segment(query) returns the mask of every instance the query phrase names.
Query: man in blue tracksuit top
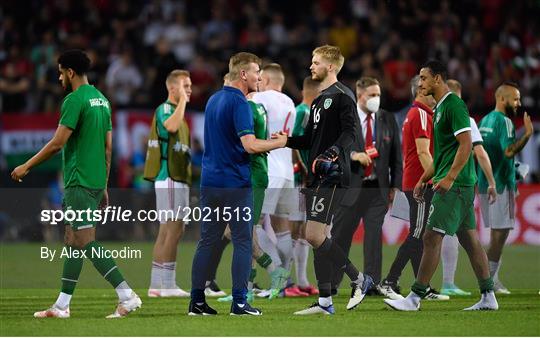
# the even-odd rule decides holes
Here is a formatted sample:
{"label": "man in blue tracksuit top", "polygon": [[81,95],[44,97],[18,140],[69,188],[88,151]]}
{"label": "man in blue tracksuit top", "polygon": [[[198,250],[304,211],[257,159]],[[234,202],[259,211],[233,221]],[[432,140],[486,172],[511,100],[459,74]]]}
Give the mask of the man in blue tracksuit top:
{"label": "man in blue tracksuit top", "polygon": [[260,59],[253,54],[242,52],[232,56],[229,62],[229,78],[232,86],[225,86],[211,97],[207,103],[205,111],[205,149],[202,162],[201,187],[201,208],[203,212],[201,223],[201,235],[193,261],[191,299],[188,315],[214,315],[218,313],[206,303],[204,292],[208,266],[210,262],[212,249],[221,237],[227,224],[230,226],[233,244],[232,275],[233,284],[232,289],[233,301],[231,307],[231,315],[262,315],[261,311],[250,306],[246,301],[247,284],[251,268],[252,232],[252,215],[253,199],[251,187],[250,161],[249,154],[264,152],[285,146],[287,136],[278,134],[272,136],[271,140],[259,140],[255,138],[253,127],[253,116],[245,95],[256,90],[260,77]]}

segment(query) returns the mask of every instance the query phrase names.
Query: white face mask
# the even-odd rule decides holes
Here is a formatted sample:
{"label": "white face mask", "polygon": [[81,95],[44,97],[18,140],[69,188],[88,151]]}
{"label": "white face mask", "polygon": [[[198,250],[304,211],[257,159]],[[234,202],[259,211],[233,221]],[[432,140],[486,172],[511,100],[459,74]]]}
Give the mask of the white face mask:
{"label": "white face mask", "polygon": [[366,106],[368,110],[372,113],[374,113],[378,111],[380,106],[380,96],[375,96],[377,97],[372,97],[366,101]]}

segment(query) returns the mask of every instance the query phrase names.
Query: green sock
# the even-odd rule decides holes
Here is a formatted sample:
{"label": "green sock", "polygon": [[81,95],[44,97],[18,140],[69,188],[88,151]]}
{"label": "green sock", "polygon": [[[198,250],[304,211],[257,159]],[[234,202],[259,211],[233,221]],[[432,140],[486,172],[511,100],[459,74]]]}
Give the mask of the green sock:
{"label": "green sock", "polygon": [[494,278],[490,277],[489,278],[481,280],[480,278],[478,281],[478,283],[480,290],[481,293],[485,293],[491,291],[493,291],[494,285],[493,279]]}
{"label": "green sock", "polygon": [[271,258],[267,253],[263,253],[263,255],[256,260],[259,265],[263,268],[265,269],[272,263],[272,259]]}
{"label": "green sock", "polygon": [[86,255],[92,262],[94,266],[105,279],[115,288],[124,281],[124,279],[117,266],[114,260],[111,258],[100,257],[98,253],[103,253],[105,249],[96,241],[94,241],[87,244],[84,248],[86,251]]}
{"label": "green sock", "polygon": [[[69,256],[65,258],[63,267],[62,276],[62,281],[61,292],[71,295],[73,294],[81,272],[83,264],[83,258],[73,258]],[[72,251],[70,252],[78,251],[76,248],[68,246],[65,247]]]}
{"label": "green sock", "polygon": [[418,281],[415,281],[411,288],[411,292],[412,291],[416,294],[422,298],[424,298],[427,293],[428,289],[428,287],[429,286],[420,284]]}
{"label": "green sock", "polygon": [[250,282],[254,282],[255,278],[257,274],[257,270],[254,268],[252,268],[250,273],[249,280]]}

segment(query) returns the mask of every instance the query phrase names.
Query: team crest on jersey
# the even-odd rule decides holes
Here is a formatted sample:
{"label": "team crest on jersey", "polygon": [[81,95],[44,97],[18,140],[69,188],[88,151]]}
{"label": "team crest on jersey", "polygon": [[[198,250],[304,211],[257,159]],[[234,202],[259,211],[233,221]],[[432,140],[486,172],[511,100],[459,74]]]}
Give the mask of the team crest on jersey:
{"label": "team crest on jersey", "polygon": [[332,100],[333,99],[329,98],[325,100],[324,103],[324,108],[327,109],[331,106],[332,102]]}

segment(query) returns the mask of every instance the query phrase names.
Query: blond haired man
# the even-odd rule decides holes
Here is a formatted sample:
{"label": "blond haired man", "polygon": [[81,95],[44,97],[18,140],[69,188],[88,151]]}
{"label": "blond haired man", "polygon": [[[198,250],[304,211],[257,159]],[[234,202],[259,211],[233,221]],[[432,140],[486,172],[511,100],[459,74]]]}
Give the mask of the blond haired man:
{"label": "blond haired man", "polygon": [[331,283],[333,266],[337,266],[344,270],[352,282],[352,294],[347,306],[348,311],[354,308],[363,300],[366,292],[373,284],[371,277],[361,274],[347,257],[343,250],[332,239],[327,237],[327,228],[340,205],[344,189],[350,184],[350,151],[353,144],[359,141],[360,125],[356,109],[355,97],[351,90],[337,80],[337,76],[343,65],[344,59],[338,47],[325,45],[313,50],[312,63],[310,68],[313,79],[320,82],[321,93],[312,103],[309,121],[304,135],[288,138],[287,146],[296,149],[309,149],[309,172],[305,192],[307,215],[306,238],[314,249],[314,265],[320,293],[318,301],[306,309],[294,313],[299,315],[320,314],[331,314],[335,312],[332,302],[331,291]]}
{"label": "blond haired man", "polygon": [[148,290],[148,297],[188,297],[189,293],[178,287],[176,283],[176,259],[178,243],[182,236],[184,231],[183,215],[177,214],[177,210],[189,206],[189,186],[191,182],[190,141],[189,128],[184,118],[186,106],[191,94],[191,83],[189,71],[184,70],[174,70],[167,76],[166,83],[168,94],[167,100],[157,108],[151,125],[144,171],[144,178],[154,182],[156,194],[156,206],[160,223],[158,235],[154,246],[150,286]]}

